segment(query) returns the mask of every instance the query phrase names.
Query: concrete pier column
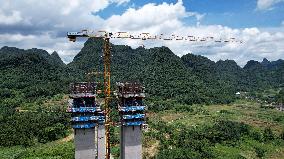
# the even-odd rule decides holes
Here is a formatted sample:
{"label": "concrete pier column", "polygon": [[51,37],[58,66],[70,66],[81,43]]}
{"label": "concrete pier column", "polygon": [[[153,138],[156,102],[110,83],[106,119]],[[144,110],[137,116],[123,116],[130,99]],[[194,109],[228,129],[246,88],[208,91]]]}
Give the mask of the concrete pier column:
{"label": "concrete pier column", "polygon": [[75,159],[94,159],[96,155],[97,152],[96,148],[95,137],[96,137],[95,133],[95,129],[93,128],[91,129],[76,129],[74,130],[75,136],[74,134],[75,150]]}
{"label": "concrete pier column", "polygon": [[121,126],[121,132],[120,145],[121,143],[120,149],[121,147],[120,153],[121,159],[142,159],[142,144],[141,137],[142,131],[140,126]]}
{"label": "concrete pier column", "polygon": [[99,124],[98,127],[98,133],[97,138],[98,144],[97,148],[98,147],[97,151],[98,149],[98,159],[105,159],[106,155],[106,145],[105,130],[105,126],[103,124]]}

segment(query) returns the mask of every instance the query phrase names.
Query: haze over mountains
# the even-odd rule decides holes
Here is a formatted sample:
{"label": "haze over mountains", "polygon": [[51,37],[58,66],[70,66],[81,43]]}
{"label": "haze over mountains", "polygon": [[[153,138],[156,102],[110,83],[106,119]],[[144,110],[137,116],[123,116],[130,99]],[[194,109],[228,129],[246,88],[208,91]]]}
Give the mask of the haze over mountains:
{"label": "haze over mountains", "polygon": [[[180,57],[176,56],[168,47],[158,47],[147,49],[140,47],[133,49],[131,47],[122,45],[112,45],[112,82],[123,80],[138,80],[144,83],[149,94],[156,97],[168,99],[172,98],[188,104],[197,103],[227,103],[233,100],[234,96],[237,91],[252,91],[283,86],[284,82],[284,60],[270,61],[264,58],[262,62],[250,60],[242,69],[234,60],[229,60],[214,62],[205,57],[199,55],[189,54]],[[5,46],[0,49],[0,84],[1,88],[14,89],[19,89],[24,92],[33,92],[26,96],[29,97],[51,96],[57,93],[67,92],[68,86],[70,82],[84,80],[85,74],[90,71],[94,71],[103,72],[103,66],[102,47],[103,41],[96,39],[88,39],[79,53],[75,56],[73,61],[66,66],[55,51],[50,55],[47,51],[39,49],[32,49],[26,50]]]}

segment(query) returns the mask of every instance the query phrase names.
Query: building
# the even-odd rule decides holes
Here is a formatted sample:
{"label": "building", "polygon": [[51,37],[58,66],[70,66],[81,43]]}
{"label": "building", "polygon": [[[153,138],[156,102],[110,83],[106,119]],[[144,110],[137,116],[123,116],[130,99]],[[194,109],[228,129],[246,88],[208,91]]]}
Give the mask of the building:
{"label": "building", "polygon": [[105,118],[103,113],[99,105],[96,101],[96,83],[92,82],[79,82],[77,83],[72,83],[70,86],[70,98],[69,105],[66,111],[71,113],[71,124],[74,131],[75,155],[75,159],[92,159],[96,158],[101,159],[105,158],[105,151],[104,122]]}
{"label": "building", "polygon": [[140,83],[136,82],[117,82],[117,88],[118,108],[120,116],[121,123],[120,152],[121,159],[142,159],[142,143],[141,138],[142,132],[142,128],[145,123],[145,110],[146,106],[144,105],[143,100],[145,97],[144,87]]}

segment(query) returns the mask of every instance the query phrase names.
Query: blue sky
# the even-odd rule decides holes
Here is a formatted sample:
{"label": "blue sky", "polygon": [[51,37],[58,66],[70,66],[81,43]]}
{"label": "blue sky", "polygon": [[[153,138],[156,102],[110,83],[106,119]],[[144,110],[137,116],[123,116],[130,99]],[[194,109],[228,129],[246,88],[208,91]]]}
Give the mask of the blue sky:
{"label": "blue sky", "polygon": [[[273,9],[257,10],[256,8],[257,4],[257,0],[184,0],[183,3],[187,11],[196,12],[207,15],[202,20],[201,24],[208,25],[222,25],[231,27],[236,28],[259,27],[276,27],[280,26],[284,18],[284,2],[277,3],[277,5],[273,6]],[[165,2],[168,3],[176,3],[176,0],[141,0],[137,1],[131,2],[123,5],[112,4],[107,8],[97,13],[95,13],[105,19],[110,17],[114,14],[121,14],[127,10],[130,7],[138,8],[144,6],[145,4],[152,3],[160,4]],[[184,19],[184,22],[189,25],[196,23],[193,19],[189,18],[190,19]]]}
{"label": "blue sky", "polygon": [[83,29],[106,30],[111,32],[122,31],[133,33],[149,32],[155,34],[165,33],[170,34],[174,33],[183,36],[192,35],[200,37],[212,36],[223,39],[233,37],[243,41],[243,44],[230,43],[217,45],[209,42],[203,43],[174,42],[157,41],[157,42],[125,40],[112,40],[111,43],[128,45],[134,48],[143,44],[148,48],[159,46],[168,46],[176,55],[180,56],[190,53],[202,55],[207,57],[214,61],[230,59],[235,60],[239,65],[243,66],[250,59],[261,61],[264,57],[270,60],[284,59],[284,0],[83,0],[51,0],[45,1],[31,0],[27,1],[17,0],[10,1],[4,0],[0,0],[0,48],[4,46],[13,46],[25,49],[34,48],[39,48],[47,50],[49,52],[57,51],[62,59],[67,63],[71,61],[76,54],[80,51],[86,39],[82,39],[75,43],[71,43],[66,39],[66,31],[79,31]]}

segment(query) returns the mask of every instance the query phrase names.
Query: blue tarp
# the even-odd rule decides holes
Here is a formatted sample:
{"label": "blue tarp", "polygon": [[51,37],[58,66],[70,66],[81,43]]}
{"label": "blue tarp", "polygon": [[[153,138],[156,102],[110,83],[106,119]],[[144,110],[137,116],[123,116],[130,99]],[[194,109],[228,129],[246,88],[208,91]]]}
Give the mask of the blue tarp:
{"label": "blue tarp", "polygon": [[127,122],[123,123],[123,125],[128,126],[139,126],[145,123],[144,121],[138,121],[134,122]]}
{"label": "blue tarp", "polygon": [[125,119],[138,119],[146,117],[145,116],[145,114],[137,114],[133,115],[123,115],[122,118]]}
{"label": "blue tarp", "polygon": [[126,107],[120,107],[120,111],[125,111],[123,112],[130,111],[144,111],[145,110],[145,106],[128,106]]}
{"label": "blue tarp", "polygon": [[79,129],[86,128],[84,129],[93,128],[96,126],[96,123],[89,123],[91,124],[86,124],[76,125],[72,125],[72,128],[77,129]]}
{"label": "blue tarp", "polygon": [[96,120],[104,121],[104,116],[82,116],[78,117],[72,117],[71,120],[74,121],[95,121],[93,120],[97,121]]}
{"label": "blue tarp", "polygon": [[101,111],[100,108],[94,107],[82,107],[78,108],[69,108],[68,107],[67,112],[94,112]]}

